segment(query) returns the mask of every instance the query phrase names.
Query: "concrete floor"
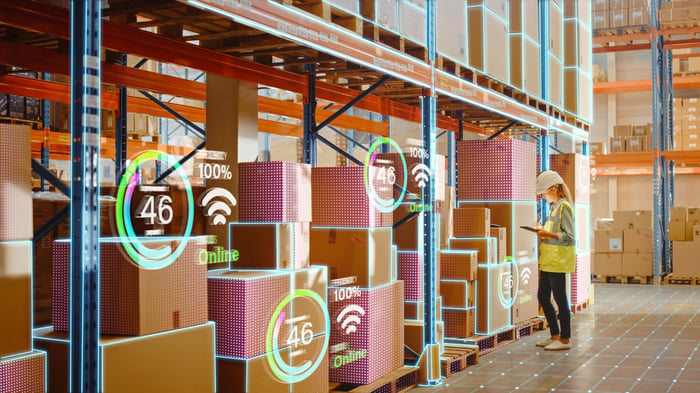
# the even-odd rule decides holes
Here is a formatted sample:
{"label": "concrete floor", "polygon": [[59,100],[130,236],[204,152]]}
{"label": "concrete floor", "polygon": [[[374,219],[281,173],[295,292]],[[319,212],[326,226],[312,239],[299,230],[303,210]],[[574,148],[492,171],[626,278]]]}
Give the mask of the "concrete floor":
{"label": "concrete floor", "polygon": [[411,392],[572,392],[700,393],[700,317],[700,287],[604,284],[595,284],[595,304],[572,318],[572,350],[562,352],[548,352],[536,347],[534,343],[549,335],[547,330],[502,347],[481,357],[479,364],[447,379],[440,386],[417,388]]}

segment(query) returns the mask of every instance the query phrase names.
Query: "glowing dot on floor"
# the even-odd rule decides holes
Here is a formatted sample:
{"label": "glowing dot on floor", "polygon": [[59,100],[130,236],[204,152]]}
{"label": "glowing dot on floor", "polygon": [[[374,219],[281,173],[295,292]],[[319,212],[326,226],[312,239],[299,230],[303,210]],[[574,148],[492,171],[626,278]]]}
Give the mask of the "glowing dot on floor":
{"label": "glowing dot on floor", "polygon": [[618,368],[618,365],[615,365],[614,368]]}
{"label": "glowing dot on floor", "polygon": [[503,372],[500,374],[503,376],[506,374]]}
{"label": "glowing dot on floor", "polygon": [[515,390],[519,390],[519,387],[515,387]]}
{"label": "glowing dot on floor", "polygon": [[641,381],[641,378],[637,378],[637,381]]}
{"label": "glowing dot on floor", "polygon": [[551,366],[554,366],[554,363],[550,363]]}
{"label": "glowing dot on floor", "polygon": [[605,378],[607,377],[602,377],[603,380],[607,379]]}
{"label": "glowing dot on floor", "polygon": [[469,371],[469,374],[471,375],[474,373],[471,371]]}
{"label": "glowing dot on floor", "polygon": [[552,388],[551,391],[555,391],[555,388]]}
{"label": "glowing dot on floor", "polygon": [[568,378],[572,378],[571,374],[570,376],[569,374]]}
{"label": "glowing dot on floor", "polygon": [[534,374],[534,377],[538,377],[538,374]]}
{"label": "glowing dot on floor", "polygon": [[521,361],[520,363],[521,365],[525,363]]}
{"label": "glowing dot on floor", "polygon": [[673,383],[676,383],[678,381],[675,379],[674,378]]}
{"label": "glowing dot on floor", "polygon": [[595,357],[598,357],[600,355],[596,354]]}
{"label": "glowing dot on floor", "polygon": [[490,364],[494,363],[492,362],[494,361],[489,361]]}
{"label": "glowing dot on floor", "polygon": [[686,368],[682,367],[681,370],[682,371]]}
{"label": "glowing dot on floor", "polygon": [[481,385],[480,388],[483,389],[484,387],[484,385]]}

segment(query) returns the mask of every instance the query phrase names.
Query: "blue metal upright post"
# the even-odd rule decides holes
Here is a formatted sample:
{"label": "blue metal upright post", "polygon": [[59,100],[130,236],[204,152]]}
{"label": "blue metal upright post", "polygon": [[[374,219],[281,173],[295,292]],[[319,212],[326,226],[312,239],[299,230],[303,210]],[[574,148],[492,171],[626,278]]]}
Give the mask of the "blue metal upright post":
{"label": "blue metal upright post", "polygon": [[308,74],[308,83],[307,94],[304,98],[303,111],[303,143],[304,163],[310,164],[312,167],[316,167],[317,155],[317,137],[315,116],[316,104],[316,76],[315,74],[316,68],[315,64],[305,64],[304,69]]}
{"label": "blue metal upright post", "polygon": [[549,99],[548,79],[549,77],[549,49],[550,45],[549,40],[549,2],[552,0],[539,0],[539,16],[540,24],[539,22],[540,64],[540,75],[541,97],[546,103]]}
{"label": "blue metal upright post", "polygon": [[[547,130],[542,130],[540,136],[538,140],[538,153],[540,157],[540,167],[541,173],[550,169],[550,159],[549,152],[550,148],[549,141],[549,134]],[[543,226],[548,216],[549,205],[545,199],[541,197],[539,209],[540,221]]]}
{"label": "blue metal upright post", "polygon": [[[50,154],[49,149],[47,146],[47,142],[43,142],[41,145],[41,165],[45,168],[49,168],[50,164]],[[45,177],[41,176],[41,191],[44,192],[49,191],[49,181]]]}
{"label": "blue metal upright post", "polygon": [[100,299],[99,262],[99,163],[100,136],[101,30],[101,0],[72,0],[71,5],[71,155],[72,162],[71,203],[70,312],[70,392],[101,392],[100,373],[99,332]]}
{"label": "blue metal upright post", "polygon": [[[436,194],[436,159],[437,147],[436,123],[437,113],[435,91],[436,27],[436,0],[428,0],[426,4],[427,18],[427,44],[429,61],[431,66],[431,89],[423,88],[422,112],[423,122],[422,137],[423,147],[426,153],[422,158],[422,164],[429,169],[431,178],[422,189],[422,200],[423,206],[433,206]],[[426,367],[430,370],[434,368],[434,362],[439,362],[439,355],[436,348],[437,344],[436,323],[437,311],[435,306],[437,294],[436,256],[437,248],[436,229],[436,215],[433,209],[423,209],[423,256],[424,286],[423,290],[424,300],[424,340],[426,347],[424,354],[427,363]],[[428,372],[426,385],[436,385],[440,383],[440,377]]]}
{"label": "blue metal upright post", "polygon": [[[119,96],[119,106],[116,120],[115,139],[115,185],[119,185],[121,181],[121,178],[126,167],[127,151],[127,88],[120,86],[117,88]],[[122,54],[121,65],[127,66],[127,54]]]}
{"label": "blue metal upright post", "polygon": [[[41,100],[42,114],[42,127],[45,129],[49,129],[51,125],[50,114],[51,113],[50,106],[50,100]],[[51,74],[43,72],[42,75],[42,79],[45,81],[51,81]]]}

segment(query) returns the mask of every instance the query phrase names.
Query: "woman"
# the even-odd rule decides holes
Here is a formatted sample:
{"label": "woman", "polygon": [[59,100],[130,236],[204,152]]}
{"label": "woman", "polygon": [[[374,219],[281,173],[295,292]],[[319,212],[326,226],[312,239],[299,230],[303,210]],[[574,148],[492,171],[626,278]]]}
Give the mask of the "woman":
{"label": "woman", "polygon": [[[550,205],[550,214],[544,226],[536,225],[537,233],[540,244],[539,268],[540,272],[538,298],[550,328],[551,338],[537,342],[536,345],[547,350],[567,350],[571,348],[570,340],[571,334],[571,319],[566,290],[566,274],[575,272],[575,260],[574,215],[568,188],[559,175],[553,171],[545,171],[537,177],[536,190]],[[556,302],[559,312],[559,320],[557,320],[557,313],[551,301],[552,294]]]}

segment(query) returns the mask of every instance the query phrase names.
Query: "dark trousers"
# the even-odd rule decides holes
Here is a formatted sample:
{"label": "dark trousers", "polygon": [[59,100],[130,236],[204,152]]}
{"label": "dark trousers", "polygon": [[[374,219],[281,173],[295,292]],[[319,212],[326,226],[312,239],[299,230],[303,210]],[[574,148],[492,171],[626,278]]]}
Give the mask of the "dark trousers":
{"label": "dark trousers", "polygon": [[[539,276],[538,299],[542,308],[550,328],[550,332],[552,336],[559,335],[563,339],[569,339],[571,336],[571,319],[568,300],[566,294],[566,273],[557,273],[541,271]],[[557,313],[551,301],[552,294],[557,304],[559,312],[559,320],[557,320]]]}

